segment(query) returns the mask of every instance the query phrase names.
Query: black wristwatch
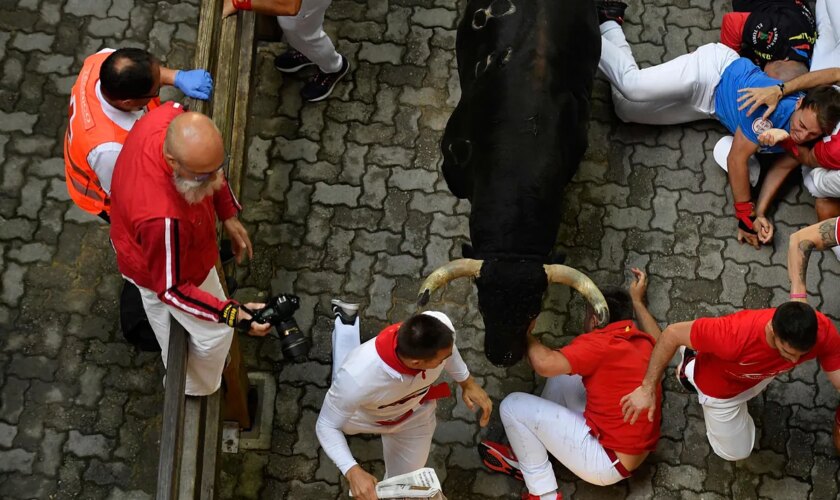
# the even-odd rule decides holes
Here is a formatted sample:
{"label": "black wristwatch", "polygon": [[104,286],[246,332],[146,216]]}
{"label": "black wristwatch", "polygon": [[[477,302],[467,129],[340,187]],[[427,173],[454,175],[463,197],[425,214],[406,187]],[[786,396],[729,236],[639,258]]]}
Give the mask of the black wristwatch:
{"label": "black wristwatch", "polygon": [[781,96],[784,97],[785,95],[785,85],[784,83],[781,83],[777,84],[777,86],[780,90],[781,92]]}

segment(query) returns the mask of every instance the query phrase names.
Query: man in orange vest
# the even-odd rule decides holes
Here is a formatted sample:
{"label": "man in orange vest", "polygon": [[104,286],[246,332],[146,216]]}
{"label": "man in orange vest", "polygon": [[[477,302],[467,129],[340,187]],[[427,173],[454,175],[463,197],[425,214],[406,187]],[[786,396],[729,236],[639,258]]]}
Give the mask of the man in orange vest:
{"label": "man in orange vest", "polygon": [[135,48],[103,49],[85,60],[80,74],[72,89],[68,113],[69,119],[64,145],[66,180],[70,196],[80,208],[110,222],[110,184],[115,163],[127,135],[136,121],[148,111],[160,105],[159,94],[162,85],[173,85],[189,97],[205,100],[211,96],[213,82],[208,72],[202,69],[186,71],[162,67],[156,58],[144,50]]}

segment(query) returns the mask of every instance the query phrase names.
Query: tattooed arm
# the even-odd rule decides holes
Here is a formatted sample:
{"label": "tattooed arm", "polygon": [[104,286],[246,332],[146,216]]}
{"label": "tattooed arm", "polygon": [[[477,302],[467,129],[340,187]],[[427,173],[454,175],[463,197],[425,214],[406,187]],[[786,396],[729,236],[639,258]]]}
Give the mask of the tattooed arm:
{"label": "tattooed arm", "polygon": [[[790,294],[802,294],[807,293],[806,284],[806,274],[810,255],[813,250],[824,250],[838,245],[837,236],[837,218],[832,218],[807,227],[791,235],[788,254],[788,271],[791,284]],[[795,300],[806,301],[806,299],[793,299]]]}

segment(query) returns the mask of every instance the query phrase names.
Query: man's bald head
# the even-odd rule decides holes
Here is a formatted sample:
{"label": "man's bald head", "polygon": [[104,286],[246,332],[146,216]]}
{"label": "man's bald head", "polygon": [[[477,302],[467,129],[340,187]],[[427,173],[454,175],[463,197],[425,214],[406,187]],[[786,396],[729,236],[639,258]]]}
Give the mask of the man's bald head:
{"label": "man's bald head", "polygon": [[182,167],[187,169],[194,174],[211,173],[218,169],[224,160],[225,154],[224,145],[220,132],[212,120],[205,115],[195,112],[186,112],[174,118],[168,127],[164,144],[164,152]]}
{"label": "man's bald head", "polygon": [[783,82],[789,81],[808,72],[807,66],[801,62],[789,60],[784,60],[782,61],[774,61],[766,63],[764,70],[767,75]]}

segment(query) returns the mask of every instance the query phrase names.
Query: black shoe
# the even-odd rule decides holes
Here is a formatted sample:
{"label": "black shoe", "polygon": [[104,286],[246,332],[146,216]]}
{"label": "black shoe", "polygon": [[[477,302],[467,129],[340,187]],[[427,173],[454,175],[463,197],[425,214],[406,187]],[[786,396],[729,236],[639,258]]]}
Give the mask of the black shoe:
{"label": "black shoe", "polygon": [[684,346],[683,346],[680,349],[682,358],[676,369],[676,377],[681,386],[687,391],[691,393],[697,393],[697,389],[691,382],[685,373],[685,368],[688,363],[696,358],[697,352]]}
{"label": "black shoe", "polygon": [[358,316],[359,304],[354,304],[345,302],[339,299],[332,299],[331,302],[333,315],[341,320],[342,323],[348,325],[354,325]]}
{"label": "black shoe", "polygon": [[342,55],[342,65],[338,72],[330,73],[325,73],[319,70],[310,81],[305,84],[301,91],[303,99],[309,102],[315,102],[323,100],[329,96],[340,79],[346,75],[349,70],[349,61]]}
{"label": "black shoe", "polygon": [[626,3],[615,0],[602,0],[596,3],[596,7],[600,25],[608,21],[614,21],[620,25],[623,25],[625,11],[628,6]]}
{"label": "black shoe", "polygon": [[286,73],[294,73],[306,67],[315,64],[301,53],[294,49],[289,49],[288,51],[278,56],[274,60],[274,65],[277,70]]}

